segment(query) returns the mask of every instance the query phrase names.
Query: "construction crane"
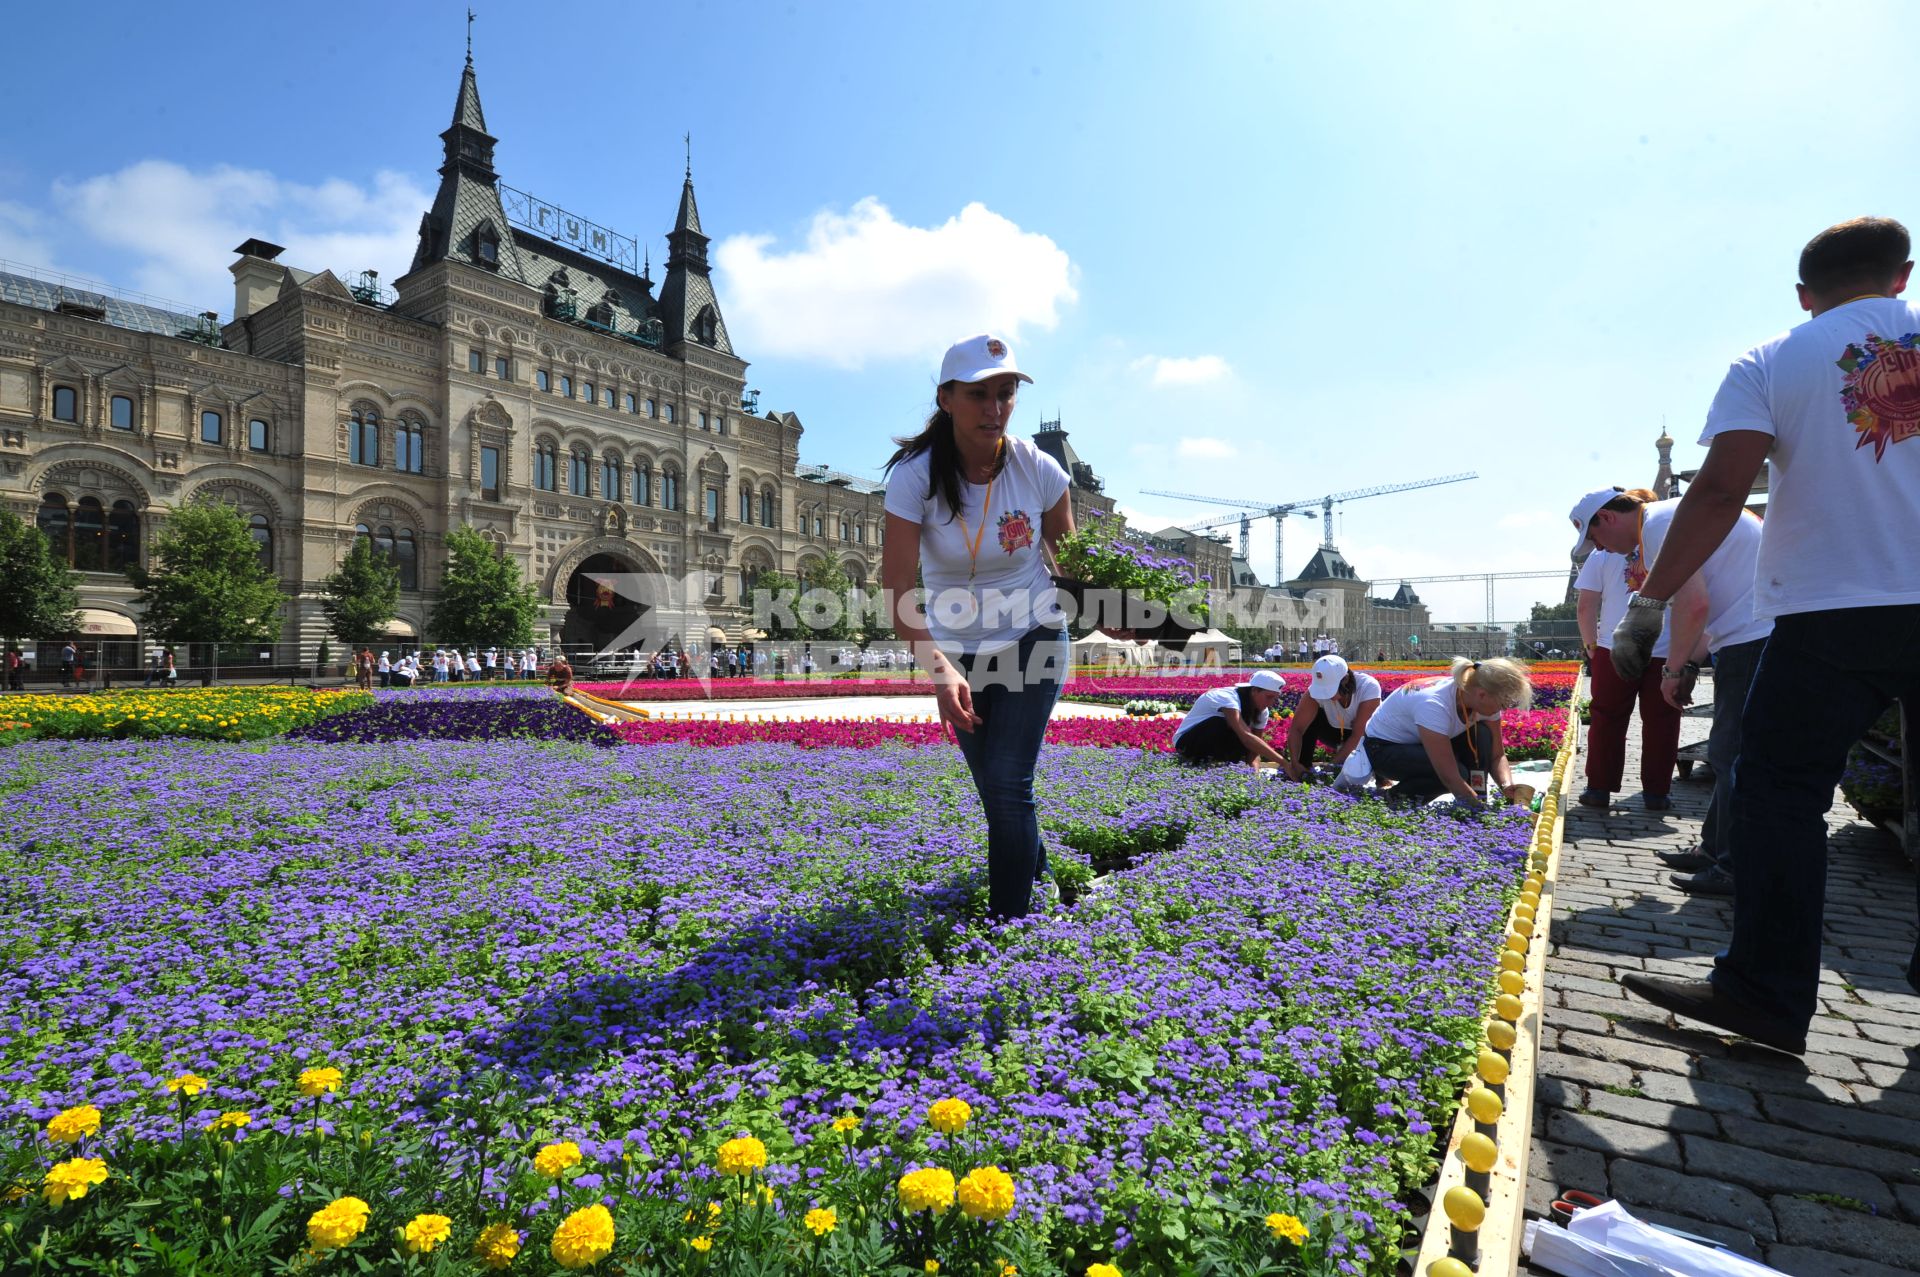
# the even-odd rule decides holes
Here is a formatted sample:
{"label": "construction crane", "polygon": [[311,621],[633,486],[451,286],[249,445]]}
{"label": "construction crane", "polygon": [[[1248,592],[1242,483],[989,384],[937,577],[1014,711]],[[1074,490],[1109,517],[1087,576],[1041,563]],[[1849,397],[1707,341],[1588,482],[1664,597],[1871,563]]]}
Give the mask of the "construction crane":
{"label": "construction crane", "polygon": [[1270,517],[1275,520],[1276,585],[1284,581],[1284,518],[1292,514],[1310,518],[1318,511],[1323,521],[1323,548],[1333,549],[1333,507],[1347,501],[1477,479],[1477,473],[1467,472],[1432,479],[1371,487],[1278,504],[1158,490],[1141,490],[1143,495],[1161,496],[1242,508],[1242,513],[1196,525],[1194,530],[1239,524],[1239,556],[1248,559],[1250,547],[1250,525],[1253,520]]}

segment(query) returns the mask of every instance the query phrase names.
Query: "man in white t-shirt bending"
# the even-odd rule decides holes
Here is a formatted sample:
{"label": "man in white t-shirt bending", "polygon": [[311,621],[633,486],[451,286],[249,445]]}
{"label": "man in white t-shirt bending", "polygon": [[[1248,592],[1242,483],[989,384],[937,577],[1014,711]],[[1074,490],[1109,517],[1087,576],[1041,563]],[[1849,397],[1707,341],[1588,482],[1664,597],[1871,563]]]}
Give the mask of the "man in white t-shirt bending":
{"label": "man in white t-shirt bending", "polygon": [[1578,593],[1577,619],[1583,645],[1589,653],[1591,670],[1590,723],[1586,755],[1586,786],[1577,801],[1584,807],[1607,809],[1624,781],[1627,731],[1637,702],[1641,724],[1640,776],[1643,806],[1652,813],[1672,809],[1670,791],[1677,758],[1681,711],[1662,695],[1659,664],[1669,655],[1669,635],[1664,629],[1651,654],[1658,659],[1637,684],[1628,684],[1613,670],[1608,644],[1634,585],[1645,577],[1640,559],[1597,548],[1586,559],[1575,582]]}
{"label": "man in white t-shirt bending", "polygon": [[[1628,974],[1627,989],[1681,1016],[1799,1054],[1817,1004],[1826,875],[1826,815],[1850,747],[1895,698],[1920,699],[1920,382],[1920,307],[1898,300],[1912,270],[1906,228],[1888,219],[1862,218],[1823,230],[1800,254],[1798,300],[1813,318],[1736,359],[1712,402],[1701,442],[1711,450],[1674,517],[1664,547],[1614,637],[1614,656],[1648,651],[1667,602],[1735,527],[1763,461],[1771,461],[1768,511],[1757,556],[1754,614],[1774,622],[1746,702],[1730,811],[1736,885],[1732,941],[1705,982]],[[1907,981],[1920,990],[1920,954],[1914,955]]]}

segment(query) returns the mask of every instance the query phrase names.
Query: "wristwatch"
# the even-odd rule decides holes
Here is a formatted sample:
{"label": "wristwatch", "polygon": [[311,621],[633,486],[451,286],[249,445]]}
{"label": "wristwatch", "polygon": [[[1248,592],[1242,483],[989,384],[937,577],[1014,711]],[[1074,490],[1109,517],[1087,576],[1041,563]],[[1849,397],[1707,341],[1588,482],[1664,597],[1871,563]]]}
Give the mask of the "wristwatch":
{"label": "wristwatch", "polygon": [[1630,596],[1627,605],[1628,609],[1639,609],[1652,610],[1664,612],[1668,609],[1670,600],[1655,599],[1636,593]]}
{"label": "wristwatch", "polygon": [[1663,665],[1662,674],[1663,679],[1677,680],[1687,676],[1697,676],[1701,668],[1698,662],[1688,661],[1677,671],[1670,666]]}

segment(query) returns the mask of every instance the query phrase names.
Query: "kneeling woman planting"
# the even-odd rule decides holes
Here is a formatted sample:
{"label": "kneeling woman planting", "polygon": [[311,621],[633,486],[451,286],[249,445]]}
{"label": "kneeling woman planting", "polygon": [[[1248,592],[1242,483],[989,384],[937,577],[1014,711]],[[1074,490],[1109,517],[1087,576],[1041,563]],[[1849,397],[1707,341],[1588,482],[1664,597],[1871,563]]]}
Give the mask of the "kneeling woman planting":
{"label": "kneeling woman planting", "polygon": [[1478,662],[1456,657],[1450,675],[1408,683],[1387,696],[1367,722],[1364,743],[1350,755],[1340,777],[1343,787],[1356,788],[1371,777],[1398,782],[1396,792],[1423,797],[1449,792],[1471,807],[1485,805],[1485,778],[1491,776],[1503,793],[1512,790],[1512,776],[1505,754],[1501,717],[1504,710],[1528,708],[1533,692],[1525,665],[1502,657]]}

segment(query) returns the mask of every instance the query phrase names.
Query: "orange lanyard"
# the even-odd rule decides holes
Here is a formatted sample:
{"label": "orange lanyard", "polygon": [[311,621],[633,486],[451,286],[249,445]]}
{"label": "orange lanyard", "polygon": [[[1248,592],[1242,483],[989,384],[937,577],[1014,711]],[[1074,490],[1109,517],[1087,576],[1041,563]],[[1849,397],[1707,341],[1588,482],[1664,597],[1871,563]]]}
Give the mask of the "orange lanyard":
{"label": "orange lanyard", "polygon": [[1648,574],[1648,566],[1645,561],[1644,546],[1644,522],[1646,510],[1645,503],[1639,506],[1635,549],[1628,558],[1624,572],[1626,582],[1630,590],[1637,591],[1643,586]]}
{"label": "orange lanyard", "polygon": [[[993,487],[998,472],[1001,453],[1004,447],[1004,435],[997,445],[993,469],[990,473],[983,502],[982,515],[979,527],[972,535],[969,545],[969,584],[973,584],[977,567],[977,555],[984,536],[984,531],[990,516],[990,506]],[[967,530],[963,516],[962,521],[963,533]]]}
{"label": "orange lanyard", "polygon": [[1477,770],[1480,765],[1480,761],[1472,733],[1473,721],[1466,707],[1463,692],[1457,695],[1457,708],[1460,716],[1466,727],[1465,735],[1470,755]]}

